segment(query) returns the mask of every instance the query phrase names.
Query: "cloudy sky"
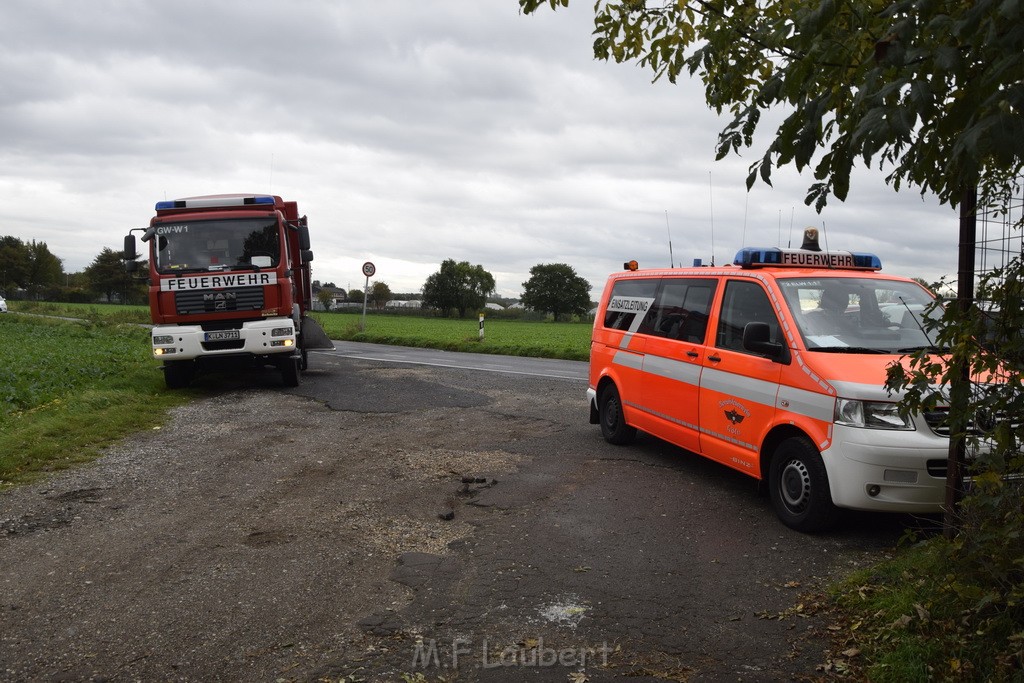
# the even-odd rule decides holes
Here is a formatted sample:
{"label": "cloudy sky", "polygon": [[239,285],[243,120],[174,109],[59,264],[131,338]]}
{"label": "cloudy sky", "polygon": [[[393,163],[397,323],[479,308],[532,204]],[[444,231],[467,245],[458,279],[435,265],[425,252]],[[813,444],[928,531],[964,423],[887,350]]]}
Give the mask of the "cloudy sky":
{"label": "cloudy sky", "polygon": [[0,234],[45,242],[71,273],[86,267],[105,246],[119,251],[127,229],[147,225],[158,200],[217,193],[271,193],[296,201],[309,218],[315,255],[314,278],[362,289],[361,263],[374,261],[378,277],[397,292],[416,292],[446,257],[482,265],[495,276],[499,295],[518,296],[533,264],[569,263],[599,291],[607,274],[634,257],[644,266],[668,266],[670,235],[674,263],[729,262],[739,247],[798,243],[803,226],[824,224],[830,247],[878,252],[886,271],[934,280],[956,271],[956,213],[913,191],[893,192],[876,172],[857,172],[847,203],[835,202],[820,216],[802,203],[811,177],[779,172],[773,189],[761,184],[746,193],[747,166],[763,151],[714,162],[716,134],[728,122],[707,109],[699,82],[651,83],[651,74],[636,66],[597,62],[591,56],[592,3],[578,0],[567,10],[520,16],[516,0],[175,0],[5,0],[0,37]]}

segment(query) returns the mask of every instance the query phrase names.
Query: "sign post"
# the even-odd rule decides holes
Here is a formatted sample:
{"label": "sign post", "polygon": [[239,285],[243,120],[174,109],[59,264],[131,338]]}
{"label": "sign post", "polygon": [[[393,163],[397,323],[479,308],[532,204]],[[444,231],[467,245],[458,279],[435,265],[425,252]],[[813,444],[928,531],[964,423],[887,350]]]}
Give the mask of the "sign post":
{"label": "sign post", "polygon": [[364,289],[364,297],[362,315],[360,327],[360,332],[365,331],[365,323],[367,303],[369,296],[369,278],[375,274],[375,265],[371,262],[365,262],[362,267],[362,272],[366,278]]}

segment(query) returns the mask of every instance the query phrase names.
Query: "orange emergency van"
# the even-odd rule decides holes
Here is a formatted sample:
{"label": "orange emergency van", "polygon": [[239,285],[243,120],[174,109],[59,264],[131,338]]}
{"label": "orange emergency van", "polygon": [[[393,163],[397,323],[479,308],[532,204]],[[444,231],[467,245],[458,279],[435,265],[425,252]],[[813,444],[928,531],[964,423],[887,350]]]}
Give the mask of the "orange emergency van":
{"label": "orange emergency van", "polygon": [[592,335],[588,397],[592,423],[600,424],[604,438],[614,444],[628,444],[639,430],[766,481],[774,509],[784,524],[801,531],[821,530],[834,522],[839,508],[881,511],[938,512],[943,503],[948,439],[941,414],[900,416],[896,398],[885,390],[886,367],[904,355],[932,345],[920,321],[934,295],[911,279],[881,274],[880,259],[870,254],[819,250],[813,228],[801,249],[741,249],[731,266],[652,270],[633,269],[611,275],[603,292]]}

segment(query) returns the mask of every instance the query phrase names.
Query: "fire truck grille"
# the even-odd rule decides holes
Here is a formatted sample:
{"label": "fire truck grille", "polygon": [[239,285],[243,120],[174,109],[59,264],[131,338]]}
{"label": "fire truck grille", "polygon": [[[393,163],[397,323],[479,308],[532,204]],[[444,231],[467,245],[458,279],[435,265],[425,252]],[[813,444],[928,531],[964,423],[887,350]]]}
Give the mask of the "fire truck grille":
{"label": "fire truck grille", "polygon": [[191,315],[232,311],[246,311],[261,310],[264,305],[263,287],[248,287],[244,288],[199,291],[195,290],[175,292],[175,299],[177,315]]}

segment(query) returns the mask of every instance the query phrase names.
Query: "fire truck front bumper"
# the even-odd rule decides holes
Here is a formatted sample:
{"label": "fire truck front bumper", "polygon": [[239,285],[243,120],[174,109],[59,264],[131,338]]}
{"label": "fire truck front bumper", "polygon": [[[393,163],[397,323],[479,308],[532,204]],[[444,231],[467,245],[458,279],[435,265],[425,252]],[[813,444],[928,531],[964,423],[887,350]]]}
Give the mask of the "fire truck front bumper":
{"label": "fire truck front bumper", "polygon": [[296,352],[296,332],[292,318],[273,318],[242,323],[240,328],[204,330],[200,325],[157,326],[152,329],[152,348],[154,358],[165,361],[188,360],[206,357],[248,355],[260,356],[273,354],[292,353]]}

